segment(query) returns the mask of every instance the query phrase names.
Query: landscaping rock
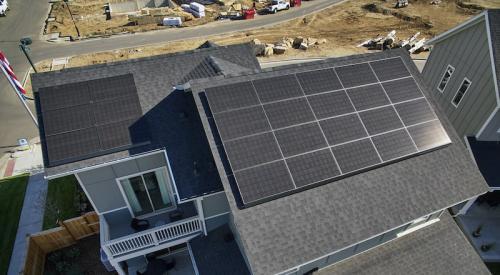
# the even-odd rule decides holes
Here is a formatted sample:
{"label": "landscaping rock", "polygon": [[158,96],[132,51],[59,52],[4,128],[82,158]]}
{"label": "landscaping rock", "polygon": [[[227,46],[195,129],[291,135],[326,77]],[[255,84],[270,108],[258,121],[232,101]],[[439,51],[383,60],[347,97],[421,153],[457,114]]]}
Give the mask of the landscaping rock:
{"label": "landscaping rock", "polygon": [[265,47],[264,56],[269,57],[267,56],[272,56],[274,53],[273,47]]}
{"label": "landscaping rock", "polygon": [[293,47],[295,48],[299,48],[302,43],[303,43],[304,39],[303,37],[299,36],[300,37],[296,37],[293,42]]}
{"label": "landscaping rock", "polygon": [[309,47],[309,46],[306,42],[302,42],[299,47],[299,49],[303,50],[307,50]]}
{"label": "landscaping rock", "polygon": [[275,46],[273,49],[274,54],[284,54],[286,52],[287,48],[283,46]]}

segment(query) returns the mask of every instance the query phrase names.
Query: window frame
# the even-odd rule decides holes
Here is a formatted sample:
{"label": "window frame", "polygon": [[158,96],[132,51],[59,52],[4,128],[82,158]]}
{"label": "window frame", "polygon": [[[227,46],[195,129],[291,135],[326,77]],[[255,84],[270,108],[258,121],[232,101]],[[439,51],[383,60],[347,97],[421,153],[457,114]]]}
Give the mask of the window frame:
{"label": "window frame", "polygon": [[[172,206],[164,208],[158,210],[153,210],[152,212],[137,216],[135,214],[126,195],[121,182],[122,180],[129,179],[134,177],[141,176],[143,183],[145,183],[143,175],[149,173],[158,171],[164,174],[166,181],[172,181],[166,167],[160,167],[158,168],[143,171],[125,176],[121,177],[115,179],[120,191],[123,198],[132,217],[133,218],[147,218],[153,216],[173,210],[177,208],[177,206],[172,186],[168,182],[164,182],[167,188],[171,202],[172,202]],[[150,197],[149,192],[146,188],[147,195],[148,193],[148,198],[153,208],[154,209],[154,206],[151,200],[151,195]],[[159,184],[162,183],[157,179]]]}
{"label": "window frame", "polygon": [[[467,93],[467,92],[470,88],[472,84],[472,81],[466,77],[465,76],[461,83],[451,101],[452,105],[456,108],[458,107]],[[469,83],[469,84],[463,93],[458,103],[456,104],[454,103],[455,99],[459,93],[460,91],[460,90],[466,81]]]}
{"label": "window frame", "polygon": [[[444,91],[448,85],[449,81],[450,80],[452,76],[455,71],[455,67],[454,67],[450,64],[449,63],[441,77],[439,82],[437,86],[438,91],[442,93],[444,93]],[[447,82],[446,82],[444,87],[441,90],[440,86],[443,81],[446,74],[451,67],[452,70],[449,77]]]}

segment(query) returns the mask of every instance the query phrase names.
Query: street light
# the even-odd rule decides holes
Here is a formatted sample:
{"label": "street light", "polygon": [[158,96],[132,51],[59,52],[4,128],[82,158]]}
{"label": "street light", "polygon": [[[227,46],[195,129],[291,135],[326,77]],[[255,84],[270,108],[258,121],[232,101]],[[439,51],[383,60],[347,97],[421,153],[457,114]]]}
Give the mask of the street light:
{"label": "street light", "polygon": [[21,50],[25,55],[29,62],[35,73],[37,73],[37,71],[28,53],[30,50],[31,49],[27,46],[32,44],[32,39],[29,37],[25,37],[20,39],[20,44],[19,46]]}

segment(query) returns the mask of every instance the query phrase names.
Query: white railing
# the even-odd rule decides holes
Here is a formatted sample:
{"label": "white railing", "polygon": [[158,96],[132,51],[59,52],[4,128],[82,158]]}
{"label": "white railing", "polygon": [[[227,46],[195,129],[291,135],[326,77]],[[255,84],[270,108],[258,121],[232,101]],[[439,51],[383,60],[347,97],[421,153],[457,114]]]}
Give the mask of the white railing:
{"label": "white railing", "polygon": [[106,241],[103,245],[104,248],[109,257],[114,257],[152,247],[190,235],[202,231],[202,224],[198,217],[195,217],[183,220],[173,223],[157,227],[119,238],[114,240]]}

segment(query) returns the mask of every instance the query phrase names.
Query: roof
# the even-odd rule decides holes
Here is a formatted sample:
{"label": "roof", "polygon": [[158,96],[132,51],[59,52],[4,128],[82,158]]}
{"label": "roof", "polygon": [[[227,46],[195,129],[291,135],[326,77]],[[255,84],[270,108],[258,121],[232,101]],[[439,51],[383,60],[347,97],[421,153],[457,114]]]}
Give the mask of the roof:
{"label": "roof", "polygon": [[334,182],[244,209],[238,209],[236,196],[237,192],[227,192],[234,223],[253,274],[271,274],[286,270],[379,234],[432,212],[443,209],[488,191],[487,186],[448,120],[436,107],[417,69],[406,52],[402,50],[393,50],[377,53],[337,58],[303,64],[297,64],[266,70],[261,73],[227,78],[217,77],[211,79],[191,81],[191,86],[225,190],[232,190],[233,186],[225,175],[224,157],[213,134],[212,128],[206,115],[202,99],[206,88],[298,72],[307,71],[400,56],[434,109],[453,143],[447,147],[338,180]]}
{"label": "roof", "polygon": [[192,250],[194,260],[197,268],[200,275],[221,274],[227,274],[250,275],[247,266],[229,227],[227,223],[209,232],[207,236],[200,236],[193,239],[189,242]]}
{"label": "roof", "polygon": [[354,275],[391,274],[424,275],[429,274],[452,275],[457,274],[470,275],[491,274],[484,263],[465,237],[449,214],[445,213],[440,217],[440,221],[431,225],[378,247],[334,265],[319,272],[318,275],[330,274],[335,275]]}
{"label": "roof", "polygon": [[493,188],[500,188],[500,172],[498,169],[498,163],[500,163],[500,141],[479,141],[474,137],[467,137],[467,141],[469,148],[479,169],[484,177],[489,186]]}
{"label": "roof", "polygon": [[[253,53],[252,47],[248,44],[214,47],[183,52],[82,67],[65,69],[60,71],[32,74],[33,91],[38,93],[45,88],[71,83],[78,83],[90,80],[101,79],[105,84],[110,77],[129,74],[133,77],[140,106],[141,116],[137,123],[144,121],[148,126],[150,137],[150,143],[142,146],[136,146],[127,150],[108,153],[51,167],[46,164],[45,175],[51,177],[72,173],[76,170],[93,166],[158,149],[166,149],[169,158],[180,195],[185,199],[198,195],[223,190],[213,163],[213,158],[208,148],[208,144],[191,94],[176,90],[174,87],[191,79],[224,74],[217,65],[211,59],[222,60],[227,64],[232,63],[231,69],[239,68],[244,71],[261,69]],[[40,129],[44,154],[46,153],[44,130],[43,124]],[[74,96],[69,90],[63,97],[69,98]],[[46,123],[48,118],[44,117]]]}
{"label": "roof", "polygon": [[426,42],[427,45],[434,45],[463,30],[478,23],[485,22],[486,31],[489,31],[488,35],[490,40],[491,46],[492,55],[492,59],[496,81],[496,90],[498,94],[497,99],[500,98],[500,9],[491,9],[483,12],[473,17],[451,29],[433,38]]}

